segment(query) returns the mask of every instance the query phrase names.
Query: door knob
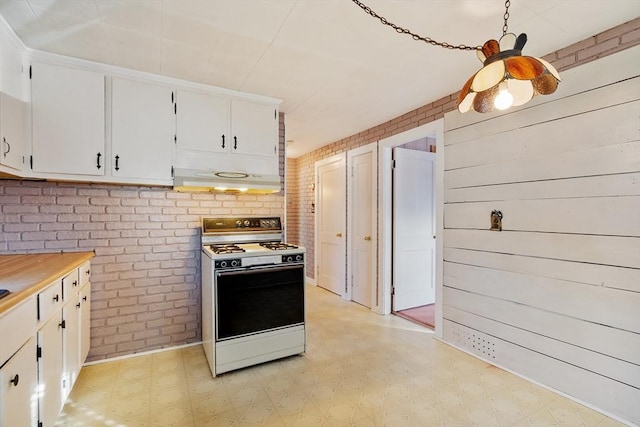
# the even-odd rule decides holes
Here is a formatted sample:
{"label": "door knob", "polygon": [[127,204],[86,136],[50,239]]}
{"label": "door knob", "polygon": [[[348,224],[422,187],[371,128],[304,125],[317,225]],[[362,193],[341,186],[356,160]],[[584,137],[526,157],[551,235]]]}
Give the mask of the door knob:
{"label": "door knob", "polygon": [[342,233],[338,233],[337,232],[336,237],[341,238],[342,237]]}
{"label": "door knob", "polygon": [[364,235],[364,240],[367,241],[371,241],[371,237],[370,235],[366,235],[365,237]]}

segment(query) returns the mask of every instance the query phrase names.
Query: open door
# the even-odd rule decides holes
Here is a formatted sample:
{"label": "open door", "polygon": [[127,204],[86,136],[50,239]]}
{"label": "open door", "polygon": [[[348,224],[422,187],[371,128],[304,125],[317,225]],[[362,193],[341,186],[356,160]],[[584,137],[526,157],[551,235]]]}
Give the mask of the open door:
{"label": "open door", "polygon": [[392,284],[393,288],[392,307],[393,312],[435,303],[435,248],[434,170],[435,154],[422,151],[411,150],[395,147],[393,151],[394,166],[393,173],[393,260]]}

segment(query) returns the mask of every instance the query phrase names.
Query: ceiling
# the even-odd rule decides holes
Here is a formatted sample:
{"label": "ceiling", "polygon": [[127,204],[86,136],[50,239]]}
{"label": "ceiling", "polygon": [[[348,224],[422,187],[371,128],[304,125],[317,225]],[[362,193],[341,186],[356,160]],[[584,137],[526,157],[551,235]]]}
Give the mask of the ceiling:
{"label": "ceiling", "polygon": [[[288,157],[297,157],[319,147],[364,130],[459,90],[463,84],[481,65],[474,52],[454,51],[428,45],[397,33],[366,14],[352,0],[0,0],[0,13],[26,45],[31,48],[282,99],[280,110],[286,114]],[[640,16],[640,1],[632,0],[513,0],[510,7],[509,31],[527,33],[529,41],[523,52],[535,56],[542,56]],[[455,45],[462,44],[475,46],[502,35],[504,3],[500,0],[364,0],[365,4],[389,20],[418,34]]]}

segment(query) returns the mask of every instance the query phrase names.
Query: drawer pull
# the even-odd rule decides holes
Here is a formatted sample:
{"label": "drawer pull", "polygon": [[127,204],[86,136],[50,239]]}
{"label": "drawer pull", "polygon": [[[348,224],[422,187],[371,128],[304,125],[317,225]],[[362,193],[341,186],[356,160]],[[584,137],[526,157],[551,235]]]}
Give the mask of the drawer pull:
{"label": "drawer pull", "polygon": [[76,306],[79,310],[81,306],[81,304],[79,303],[77,303]]}
{"label": "drawer pull", "polygon": [[87,301],[87,296],[85,296],[81,299],[83,299],[83,301]]}
{"label": "drawer pull", "polygon": [[90,270],[88,270],[90,269],[86,270],[86,275],[89,275],[90,274]]}
{"label": "drawer pull", "polygon": [[58,326],[62,328],[63,329],[67,328],[66,327],[66,321],[64,320],[62,320],[61,324],[60,322]]}
{"label": "drawer pull", "polygon": [[58,302],[59,300],[59,295],[57,294],[53,297],[53,301],[54,301]]}
{"label": "drawer pull", "polygon": [[17,386],[19,382],[19,376],[17,373],[9,382],[15,386]]}
{"label": "drawer pull", "polygon": [[73,285],[75,288],[78,284],[78,281],[76,280],[73,281]]}

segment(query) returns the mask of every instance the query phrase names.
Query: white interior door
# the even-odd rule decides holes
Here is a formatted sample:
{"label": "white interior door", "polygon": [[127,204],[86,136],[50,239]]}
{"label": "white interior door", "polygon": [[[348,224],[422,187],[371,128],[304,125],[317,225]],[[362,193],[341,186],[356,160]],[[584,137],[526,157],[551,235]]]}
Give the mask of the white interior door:
{"label": "white interior door", "polygon": [[345,229],[346,213],[346,157],[344,153],[316,163],[316,175],[317,179],[316,194],[316,224],[317,230],[316,257],[317,285],[342,296],[345,291],[346,261]]}
{"label": "white interior door", "polygon": [[393,152],[395,165],[393,172],[393,312],[434,303],[435,299],[435,218],[433,185],[435,154],[427,152],[395,148]]}
{"label": "white interior door", "polygon": [[356,302],[370,308],[375,303],[376,261],[377,232],[376,228],[377,206],[377,142],[348,152],[348,211],[349,236],[348,253],[348,262],[351,299]]}

